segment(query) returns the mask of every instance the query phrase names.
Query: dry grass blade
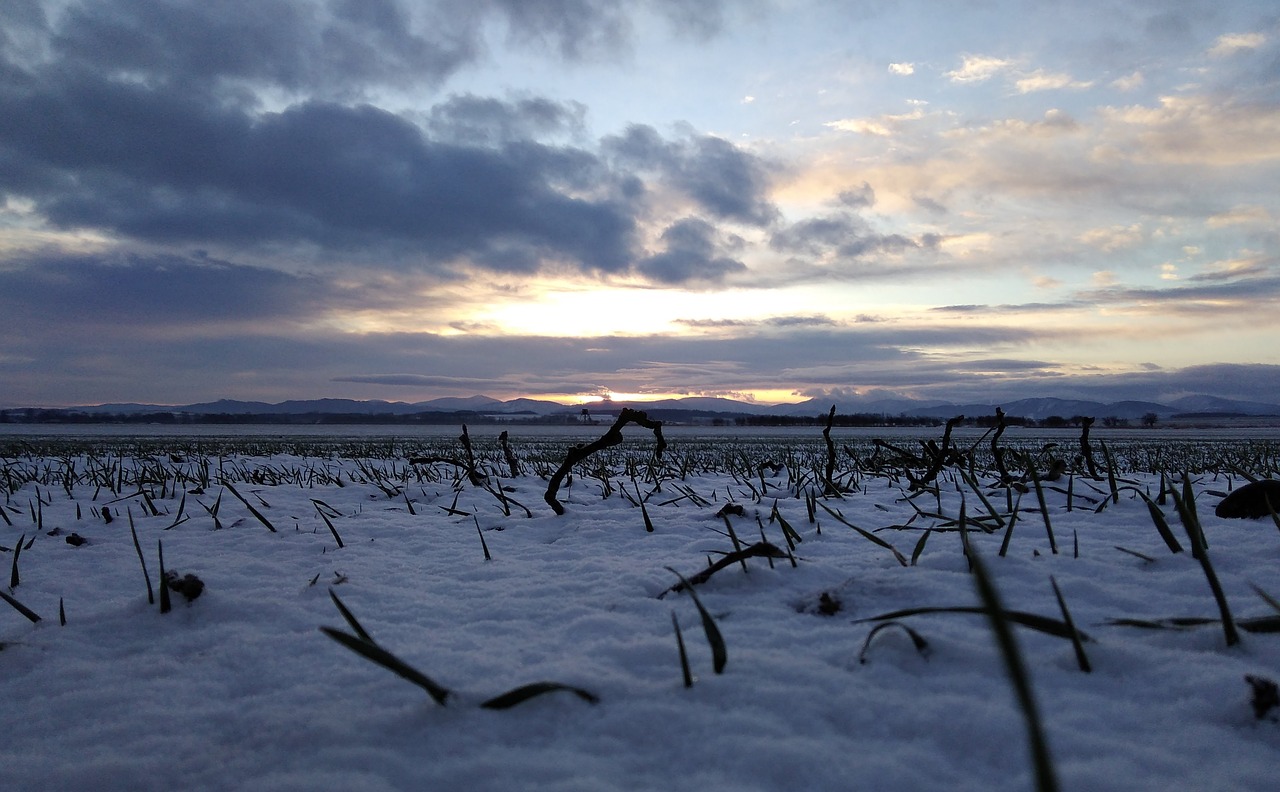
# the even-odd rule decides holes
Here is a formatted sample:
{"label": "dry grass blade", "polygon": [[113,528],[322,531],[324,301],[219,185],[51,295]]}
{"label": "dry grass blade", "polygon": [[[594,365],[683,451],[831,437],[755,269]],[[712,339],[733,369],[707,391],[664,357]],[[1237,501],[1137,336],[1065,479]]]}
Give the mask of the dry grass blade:
{"label": "dry grass blade", "polygon": [[[1034,698],[1029,677],[1014,635],[994,585],[980,557],[976,554],[972,557],[974,581],[995,636],[1024,716],[1035,772],[1037,789],[1041,792],[1056,792],[1058,785],[1037,705]],[[1075,641],[1076,632],[1073,628],[1070,634]]]}
{"label": "dry grass blade", "polygon": [[483,708],[501,710],[508,709],[538,696],[548,693],[561,691],[570,692],[588,703],[595,704],[599,702],[599,697],[589,691],[578,687],[552,682],[537,682],[527,684],[487,700],[479,705]]}
{"label": "dry grass blade", "polygon": [[722,635],[710,614],[700,601],[692,587],[678,572],[670,567],[666,568],[677,576],[688,591],[700,615],[705,633],[713,655],[713,670],[718,674],[722,673],[727,661],[727,650]]}

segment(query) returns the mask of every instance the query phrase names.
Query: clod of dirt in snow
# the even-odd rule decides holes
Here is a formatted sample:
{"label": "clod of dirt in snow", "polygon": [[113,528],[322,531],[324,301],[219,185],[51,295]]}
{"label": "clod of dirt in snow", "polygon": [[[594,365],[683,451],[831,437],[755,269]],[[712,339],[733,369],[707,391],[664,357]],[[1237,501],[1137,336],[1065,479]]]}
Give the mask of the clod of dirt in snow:
{"label": "clod of dirt in snow", "polygon": [[741,504],[733,503],[726,503],[716,514],[717,517],[723,517],[727,515],[745,516],[745,509]]}
{"label": "clod of dirt in snow", "polygon": [[1249,483],[1240,487],[1232,492],[1219,503],[1215,511],[1216,516],[1223,518],[1257,518],[1268,516],[1272,509],[1280,510],[1280,480],[1267,479]]}
{"label": "clod of dirt in snow", "polygon": [[165,573],[165,582],[169,589],[185,597],[188,602],[198,598],[203,591],[204,584],[198,577],[189,573],[179,578],[177,572],[170,570]]}
{"label": "clod of dirt in snow", "polygon": [[78,547],[88,543],[88,540],[77,533],[74,532],[65,537],[66,543],[73,546]]}
{"label": "clod of dirt in snow", "polygon": [[1246,674],[1245,679],[1252,689],[1252,696],[1251,703],[1256,719],[1263,720],[1272,709],[1280,707],[1280,689],[1275,681],[1267,678]]}

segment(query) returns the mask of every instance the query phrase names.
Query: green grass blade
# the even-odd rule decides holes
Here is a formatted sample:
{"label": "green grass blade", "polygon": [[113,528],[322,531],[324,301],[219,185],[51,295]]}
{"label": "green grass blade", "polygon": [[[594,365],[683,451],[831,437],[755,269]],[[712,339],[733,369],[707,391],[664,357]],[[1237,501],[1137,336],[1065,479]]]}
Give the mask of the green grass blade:
{"label": "green grass blade", "polygon": [[42,618],[7,593],[0,591],[0,598],[5,601],[21,614],[33,623],[38,623]]}
{"label": "green grass blade", "polygon": [[899,628],[907,634],[920,656],[927,659],[929,652],[928,642],[915,630],[897,621],[885,621],[875,626],[867,636],[858,657],[860,664],[865,664],[867,660],[867,655],[872,642],[876,635],[886,628],[895,627]]}
{"label": "green grass blade", "polygon": [[915,566],[924,549],[929,536],[932,532],[932,529],[926,529],[917,542],[913,550],[910,560],[910,565]]}
{"label": "green grass blade", "polygon": [[1091,666],[1083,646],[1083,642],[1071,616],[1060,589],[1054,578],[1050,576],[1051,585],[1063,616],[1063,621],[1072,630],[1071,639],[1080,670],[1086,673],[1091,673]]}
{"label": "green grass blade", "polygon": [[1144,493],[1138,492],[1146,504],[1156,529],[1172,553],[1179,553],[1184,550],[1171,531],[1164,513],[1154,501]]}
{"label": "green grass blade", "polygon": [[163,614],[170,612],[171,608],[171,603],[164,561],[162,541],[158,539],[158,545],[160,602],[160,612]]}
{"label": "green grass blade", "polygon": [[331,599],[344,619],[360,639],[372,643],[376,643],[371,636],[361,625],[351,612],[339,598],[334,590],[330,587],[329,592]]}
{"label": "green grass blade", "polygon": [[246,506],[253,516],[267,528],[271,532],[275,533],[276,530],[270,521],[239,493],[230,482],[224,480],[223,484],[226,489],[232,492],[232,494]]}
{"label": "green grass blade", "polygon": [[1044,522],[1052,554],[1057,555],[1058,553],[1057,544],[1045,498],[1042,483],[1034,464],[1029,462],[1028,467],[1028,471],[1032,479],[1036,493],[1037,499]]}
{"label": "green grass blade", "polygon": [[20,583],[20,578],[18,566],[18,560],[23,547],[23,543],[25,539],[25,532],[17,542],[13,554],[11,568],[11,576],[9,586],[11,590],[17,587]]}
{"label": "green grass blade", "polygon": [[[1006,610],[1000,615],[1006,621],[1056,637],[1070,639],[1076,632],[1084,640],[1092,640],[1084,633],[1073,629],[1064,622],[1056,619],[1022,611]],[[854,623],[860,623],[905,618],[910,616],[947,613],[958,614],[985,614],[987,609],[977,606],[927,606],[902,609],[870,617],[855,620]]]}
{"label": "green grass blade", "polygon": [[595,704],[599,702],[599,697],[589,691],[578,687],[552,682],[536,682],[519,687],[485,701],[480,706],[487,709],[502,710],[508,709],[538,696],[553,692],[564,691],[572,693],[588,703]]}
{"label": "green grass blade", "polygon": [[128,515],[131,534],[134,546],[143,571],[148,593],[148,604],[155,604],[154,592],[145,561],[134,525],[131,510],[129,510]]}
{"label": "green grass blade", "polygon": [[320,627],[321,631],[339,643],[368,660],[389,670],[401,677],[425,690],[437,704],[444,705],[451,692],[429,678],[377,644],[330,627]]}
{"label": "green grass blade", "polygon": [[345,545],[329,516],[320,507],[314,500],[313,504],[335,540],[339,548],[343,548]]}
{"label": "green grass blade", "polygon": [[712,652],[713,660],[713,668],[716,674],[722,673],[727,661],[727,650],[722,635],[710,614],[700,601],[691,584],[672,567],[666,568],[678,577],[690,595],[700,615],[705,633]]}
{"label": "green grass blade", "polygon": [[1038,708],[1032,692],[1031,682],[1014,635],[996,589],[980,557],[975,553],[972,558],[975,586],[983,603],[1017,698],[1024,716],[1035,771],[1036,787],[1039,792],[1056,792],[1058,788],[1056,774],[1048,748]]}
{"label": "green grass blade", "polygon": [[671,616],[677,642],[682,673],[683,684],[686,689],[692,687],[693,683],[693,679],[690,668],[686,649],[676,614],[673,609]]}
{"label": "green grass blade", "polygon": [[901,566],[905,567],[909,566],[908,559],[891,544],[883,539],[851,523],[839,513],[829,507],[825,503],[817,502],[820,506],[841,523],[852,529],[869,541],[890,551]]}

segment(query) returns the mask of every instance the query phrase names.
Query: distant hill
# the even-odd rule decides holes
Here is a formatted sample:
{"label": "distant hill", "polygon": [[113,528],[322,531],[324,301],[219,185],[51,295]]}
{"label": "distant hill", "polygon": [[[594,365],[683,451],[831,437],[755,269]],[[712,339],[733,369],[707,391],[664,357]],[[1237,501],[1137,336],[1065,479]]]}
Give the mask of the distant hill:
{"label": "distant hill", "polygon": [[325,398],[274,403],[225,399],[179,406],[146,404],[117,403],[53,410],[31,408],[5,411],[9,420],[54,421],[73,416],[81,421],[92,416],[113,416],[124,421],[128,416],[171,415],[180,420],[194,420],[227,415],[242,421],[259,417],[272,421],[290,416],[323,416],[330,422],[339,422],[344,414],[359,422],[405,420],[443,421],[446,416],[467,415],[518,420],[573,420],[584,410],[598,419],[617,414],[624,406],[647,411],[656,419],[675,422],[735,422],[749,416],[765,420],[813,419],[825,416],[834,402],[837,414],[939,419],[944,420],[959,415],[974,418],[993,416],[998,405],[1008,417],[1039,421],[1057,416],[1068,420],[1077,416],[1118,419],[1135,422],[1152,413],[1162,420],[1185,415],[1257,417],[1280,416],[1280,404],[1257,403],[1200,395],[1183,396],[1166,404],[1146,401],[1107,402],[1053,398],[1030,398],[1004,402],[960,404],[887,399],[842,401],[811,399],[802,403],[770,405],[713,397],[690,397],[639,402],[603,401],[577,405],[525,398],[504,401],[481,395],[466,397],[446,397],[415,403]]}

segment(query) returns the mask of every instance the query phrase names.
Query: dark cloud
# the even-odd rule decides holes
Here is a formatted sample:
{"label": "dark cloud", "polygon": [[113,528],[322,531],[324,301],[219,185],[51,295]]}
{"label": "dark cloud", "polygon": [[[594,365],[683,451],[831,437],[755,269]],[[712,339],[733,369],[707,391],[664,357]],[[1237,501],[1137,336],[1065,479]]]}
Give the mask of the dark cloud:
{"label": "dark cloud", "polygon": [[603,140],[604,152],[623,167],[660,174],[663,183],[694,201],[699,207],[717,218],[761,226],[770,225],[780,214],[768,197],[772,165],[718,137],[689,135],[677,140],[665,140],[654,128],[644,125],[632,125],[623,134]]}
{"label": "dark cloud", "polygon": [[431,108],[425,127],[433,139],[450,142],[497,146],[534,139],[540,140],[550,136],[578,134],[582,132],[586,107],[578,103],[560,103],[538,97],[529,97],[508,101],[468,94],[453,97]]}
{"label": "dark cloud", "polygon": [[293,0],[226,0],[217,4],[192,0],[97,0],[72,4],[59,18],[51,43],[63,60],[109,74],[121,72],[144,76],[148,81],[192,86],[215,81],[247,81],[298,91],[340,92],[374,83],[435,85],[479,54],[477,20],[467,15],[436,13],[415,26],[406,5],[395,0],[334,0],[322,3]]}
{"label": "dark cloud", "polygon": [[531,269],[544,257],[570,260],[587,270],[618,271],[628,267],[635,219],[620,196],[579,197],[566,194],[607,180],[600,162],[588,152],[527,142],[500,149],[435,142],[399,116],[372,107],[310,102],[256,117],[235,108],[213,106],[185,94],[104,80],[88,73],[72,73],[30,92],[0,91],[0,164],[0,189],[34,198],[41,213],[59,226],[102,228],[142,239],[169,242],[252,244],[304,242],[340,249],[410,245],[439,260],[465,256],[490,269]]}
{"label": "dark cloud", "polygon": [[330,286],[315,278],[294,276],[270,270],[204,258],[163,255],[143,256],[125,254],[105,256],[63,256],[11,262],[0,271],[0,308],[8,333],[20,333],[27,325],[37,332],[58,333],[62,327],[76,335],[88,328],[118,328],[118,332],[147,336],[157,329],[190,328],[215,322],[229,327],[258,321],[287,322],[307,316],[321,306],[336,299]]}
{"label": "dark cloud", "polygon": [[720,281],[727,275],[747,270],[746,264],[719,253],[724,245],[714,227],[705,221],[697,218],[686,218],[675,223],[666,229],[661,237],[666,250],[642,260],[637,264],[636,269],[647,278],[658,283],[679,284],[695,281]]}
{"label": "dark cloud", "polygon": [[857,258],[879,253],[899,254],[911,249],[936,247],[941,240],[937,235],[926,235],[916,240],[900,234],[884,234],[874,231],[864,219],[849,213],[838,213],[799,221],[774,232],[769,244],[773,249],[797,255],[820,258],[831,255],[841,258]]}
{"label": "dark cloud", "polygon": [[864,181],[860,187],[842,191],[837,195],[837,200],[840,205],[855,209],[869,208],[875,204],[876,199],[875,192],[869,183]]}
{"label": "dark cloud", "polygon": [[[366,103],[339,101],[342,91],[321,91],[315,86],[372,85],[397,75],[444,75],[471,55],[466,44],[475,16],[499,14],[552,37],[580,36],[584,24],[612,32],[622,13],[613,4],[575,0],[517,3],[403,5],[392,1],[304,3],[287,0],[236,0],[230,5],[184,2],[104,0],[71,4],[51,21],[29,2],[6,7],[3,59],[16,78],[0,82],[0,196],[30,200],[37,217],[60,229],[95,229],[145,242],[204,246],[251,255],[303,246],[323,257],[444,270],[461,263],[499,272],[532,272],[549,265],[597,273],[624,273],[644,259],[644,273],[662,283],[719,278],[742,265],[704,242],[722,235],[675,229],[656,255],[639,249],[637,228],[650,221],[646,180],[687,194],[714,222],[766,223],[777,213],[766,197],[768,168],[760,160],[721,139],[686,134],[668,142],[646,127],[648,151],[602,154],[581,141],[584,107],[531,96],[503,100],[467,95],[450,97],[426,113],[422,124]],[[289,89],[301,97],[281,110],[263,111],[250,87],[263,84]],[[14,42],[44,35],[48,57],[32,57]],[[695,13],[693,6],[671,1],[657,9],[662,14]],[[460,17],[434,28],[429,16]]]}
{"label": "dark cloud", "polygon": [[976,314],[989,313],[1011,314],[1022,313],[1040,313],[1058,311],[1078,310],[1081,306],[1080,302],[1069,301],[1058,303],[1043,303],[1039,302],[1015,304],[964,304],[940,306],[929,308],[929,312],[942,313]]}
{"label": "dark cloud", "polygon": [[[1146,303],[1164,303],[1163,310],[1203,310],[1237,312],[1242,304],[1254,305],[1260,300],[1280,296],[1280,277],[1271,276],[1225,279],[1214,276],[1203,276],[1188,285],[1177,282],[1167,288],[1113,288],[1093,290],[1079,294],[1078,298],[1085,302],[1111,304]],[[1249,274],[1256,270],[1250,267]]]}
{"label": "dark cloud", "polygon": [[492,378],[470,378],[415,374],[392,374],[388,375],[354,375],[333,377],[331,381],[336,382],[373,384],[427,388],[438,388],[450,390],[491,390],[498,389],[502,391],[516,390],[523,387],[522,383]]}

